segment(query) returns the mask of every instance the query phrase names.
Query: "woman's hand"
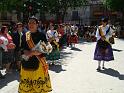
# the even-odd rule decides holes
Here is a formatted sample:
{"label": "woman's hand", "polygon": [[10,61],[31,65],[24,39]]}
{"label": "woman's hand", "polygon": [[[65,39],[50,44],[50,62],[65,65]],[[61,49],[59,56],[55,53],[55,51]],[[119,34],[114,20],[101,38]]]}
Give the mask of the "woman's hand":
{"label": "woman's hand", "polygon": [[14,49],[16,47],[14,43],[9,43],[7,46],[8,49]]}
{"label": "woman's hand", "polygon": [[3,40],[0,39],[0,45],[3,44]]}
{"label": "woman's hand", "polygon": [[24,55],[29,56],[27,57],[31,57],[35,55],[36,56],[42,54],[40,52],[36,51],[24,50]]}
{"label": "woman's hand", "polygon": [[105,36],[101,36],[101,38],[103,41],[107,38]]}
{"label": "woman's hand", "polygon": [[27,57],[32,57],[33,55],[32,56],[32,51],[28,50],[24,50],[24,55],[29,56]]}
{"label": "woman's hand", "polygon": [[39,51],[34,50],[34,51],[31,52],[31,54],[37,56],[41,54]]}
{"label": "woman's hand", "polygon": [[51,42],[56,39],[53,37],[51,37],[47,40],[50,42]]}

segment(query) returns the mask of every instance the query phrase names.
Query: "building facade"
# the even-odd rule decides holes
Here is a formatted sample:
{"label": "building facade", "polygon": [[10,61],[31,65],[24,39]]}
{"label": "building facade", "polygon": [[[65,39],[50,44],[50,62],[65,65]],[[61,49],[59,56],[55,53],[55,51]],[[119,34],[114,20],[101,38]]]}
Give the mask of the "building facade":
{"label": "building facade", "polygon": [[[110,21],[112,18],[112,23],[116,23],[115,22],[118,16],[118,12],[108,10],[106,6],[104,6],[103,1],[104,0],[89,0],[88,4],[82,7],[79,7],[73,10],[74,9],[68,9],[68,13],[65,18],[65,22],[68,21],[72,22],[73,23],[77,23],[85,25],[98,25],[101,18],[104,17],[109,17]],[[75,19],[78,18],[77,20],[72,20]]]}
{"label": "building facade", "polygon": [[[79,24],[88,25],[98,25],[99,21],[101,17],[106,16],[110,18],[111,20],[112,18],[113,23],[115,22],[118,16],[118,13],[116,12],[111,11],[107,10],[107,9],[103,4],[103,0],[87,0],[89,1],[85,6],[79,7],[78,7],[74,9],[69,8],[67,11],[67,14],[65,15],[64,22],[69,23]],[[17,14],[14,12],[10,13],[0,13],[0,27],[3,24],[7,23],[11,21],[17,22]],[[55,19],[55,15],[45,14],[46,18],[46,20],[52,20],[50,19],[54,20]],[[39,17],[40,17],[38,13],[36,16]]]}
{"label": "building facade", "polygon": [[0,13],[0,27],[5,24],[10,24],[10,22],[13,22],[11,21],[16,22],[17,22],[17,14],[13,11],[12,13],[6,12],[4,12]]}

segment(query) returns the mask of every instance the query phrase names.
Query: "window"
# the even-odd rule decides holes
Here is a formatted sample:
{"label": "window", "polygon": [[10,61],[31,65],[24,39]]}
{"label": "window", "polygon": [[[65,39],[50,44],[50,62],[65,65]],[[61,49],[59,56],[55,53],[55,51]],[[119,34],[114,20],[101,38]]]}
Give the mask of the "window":
{"label": "window", "polygon": [[72,14],[72,20],[78,20],[79,19],[79,15],[78,11],[73,11]]}

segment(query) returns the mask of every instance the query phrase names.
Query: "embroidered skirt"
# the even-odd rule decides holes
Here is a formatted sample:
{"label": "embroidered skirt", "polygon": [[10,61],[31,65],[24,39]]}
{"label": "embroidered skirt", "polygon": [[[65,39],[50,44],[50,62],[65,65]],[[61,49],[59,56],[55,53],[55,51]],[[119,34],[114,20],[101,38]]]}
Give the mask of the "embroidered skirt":
{"label": "embroidered skirt", "polygon": [[45,75],[43,69],[42,65],[40,62],[39,67],[37,70],[33,71],[23,70],[25,69],[21,68],[20,77],[19,90],[18,88],[19,93],[47,93],[51,91],[52,91],[50,79],[49,74]]}
{"label": "embroidered skirt", "polygon": [[109,61],[114,60],[113,51],[111,45],[109,45],[104,53],[103,52],[98,45],[97,43],[96,46],[94,54],[94,60],[96,60],[101,61],[101,60],[105,61]]}
{"label": "embroidered skirt", "polygon": [[51,60],[52,61],[61,59],[60,58],[60,52],[59,47],[58,47],[53,43],[51,43],[51,44],[53,48],[52,52],[50,54],[46,54],[45,56],[47,60]]}

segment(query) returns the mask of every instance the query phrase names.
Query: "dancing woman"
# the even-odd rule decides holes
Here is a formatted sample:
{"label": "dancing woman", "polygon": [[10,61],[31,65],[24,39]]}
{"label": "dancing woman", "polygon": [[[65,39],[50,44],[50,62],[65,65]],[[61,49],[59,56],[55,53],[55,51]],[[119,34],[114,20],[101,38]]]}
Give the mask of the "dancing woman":
{"label": "dancing woman", "polygon": [[98,62],[98,66],[97,71],[100,71],[101,69],[101,63],[103,60],[102,69],[105,69],[105,62],[110,62],[108,61],[114,60],[113,51],[111,45],[109,41],[110,36],[111,38],[112,32],[113,32],[111,28],[108,24],[108,19],[107,18],[103,18],[102,21],[102,25],[98,27],[97,31],[96,32],[97,43],[96,46],[94,54],[94,60],[97,60]]}

